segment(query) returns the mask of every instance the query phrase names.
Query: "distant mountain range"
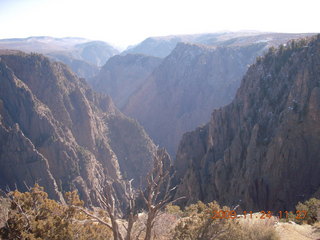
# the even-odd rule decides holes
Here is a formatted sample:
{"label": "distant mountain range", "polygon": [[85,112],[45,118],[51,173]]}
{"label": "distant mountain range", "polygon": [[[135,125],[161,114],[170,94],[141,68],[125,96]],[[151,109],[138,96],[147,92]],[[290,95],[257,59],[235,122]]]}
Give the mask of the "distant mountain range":
{"label": "distant mountain range", "polygon": [[64,38],[42,37],[31,37],[27,38],[4,39],[0,40],[0,49],[7,49],[18,50],[30,53],[32,52],[41,53],[54,59],[62,62],[66,64],[76,73],[81,77],[89,78],[97,74],[99,67],[105,64],[110,57],[119,53],[119,51],[107,43],[100,41],[91,41],[87,39],[79,38]]}
{"label": "distant mountain range", "polygon": [[[301,34],[272,33],[253,31],[247,31],[245,32],[227,32],[213,33],[201,34],[181,35],[177,35],[158,37],[151,37],[146,39],[142,42],[125,50],[122,54],[133,53],[144,54],[146,55],[159,57],[163,58],[169,55],[179,42],[184,42],[200,44],[212,46],[240,46],[257,43],[266,42],[275,46],[294,38],[298,38]],[[307,35],[313,35],[311,34],[304,34]]]}

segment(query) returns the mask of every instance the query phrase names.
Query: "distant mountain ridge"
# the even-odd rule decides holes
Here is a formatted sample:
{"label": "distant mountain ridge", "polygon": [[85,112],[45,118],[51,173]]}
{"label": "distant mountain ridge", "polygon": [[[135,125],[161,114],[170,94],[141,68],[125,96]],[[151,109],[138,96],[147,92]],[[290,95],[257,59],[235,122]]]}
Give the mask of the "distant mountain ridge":
{"label": "distant mountain ridge", "polygon": [[247,31],[243,32],[229,32],[207,33],[201,34],[179,35],[175,35],[159,37],[150,37],[135,46],[131,46],[126,50],[122,52],[122,54],[133,53],[143,54],[153,56],[164,58],[170,54],[172,50],[176,47],[177,43],[181,42],[201,44],[211,46],[241,46],[245,45],[258,43],[262,42],[266,42],[275,46],[276,46],[291,39],[298,38],[302,36],[309,36],[315,34],[299,34],[277,33],[273,33],[253,31]]}
{"label": "distant mountain ridge", "polygon": [[44,36],[42,37],[16,38],[12,39],[4,39],[0,40],[0,49],[7,49],[18,50],[30,53],[32,52],[41,53],[54,59],[55,60],[60,61],[66,64],[76,73],[81,77],[89,78],[97,74],[99,68],[111,57],[119,53],[119,51],[107,43],[100,41],[93,41],[82,38],[56,38]]}

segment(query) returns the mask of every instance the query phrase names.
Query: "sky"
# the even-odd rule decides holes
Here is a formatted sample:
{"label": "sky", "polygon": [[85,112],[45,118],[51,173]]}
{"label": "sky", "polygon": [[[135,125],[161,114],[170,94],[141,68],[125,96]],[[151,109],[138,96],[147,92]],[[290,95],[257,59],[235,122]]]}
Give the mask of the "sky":
{"label": "sky", "polygon": [[7,38],[19,38],[33,36],[71,37],[82,37],[94,40],[103,40],[117,47],[124,48],[129,45],[134,45],[151,36],[160,36],[182,34],[207,33],[226,31],[256,30],[260,31],[301,33],[310,32],[320,32],[320,17],[319,10],[320,0],[305,0],[301,1],[291,0],[187,0],[63,0],[0,0],[0,39]]}

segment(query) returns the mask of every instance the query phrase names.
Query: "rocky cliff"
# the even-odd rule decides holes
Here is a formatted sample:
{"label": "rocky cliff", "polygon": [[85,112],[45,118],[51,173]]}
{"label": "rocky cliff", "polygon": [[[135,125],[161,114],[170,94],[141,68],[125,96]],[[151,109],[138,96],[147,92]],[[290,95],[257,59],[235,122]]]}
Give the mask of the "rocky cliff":
{"label": "rocky cliff", "polygon": [[214,108],[222,106],[231,102],[240,83],[241,78],[247,69],[247,65],[252,63],[258,55],[262,54],[267,44],[261,43],[240,47],[208,47],[201,45],[183,43],[179,43],[172,53],[166,58],[161,63],[152,73],[147,79],[142,87],[135,92],[123,109],[124,113],[138,120],[144,127],[155,143],[165,147],[172,156],[174,156],[179,142],[183,133],[192,130],[198,125],[206,123],[210,118],[210,114]]}
{"label": "rocky cliff", "polygon": [[160,58],[138,54],[128,54],[123,56],[117,55],[109,59],[105,65],[102,68],[97,76],[93,78],[90,82],[92,86],[96,91],[100,92],[105,93],[111,96],[115,104],[118,108],[122,109],[127,102],[129,98],[136,91],[144,84],[146,79],[156,67],[160,64],[161,60]]}
{"label": "rocky cliff", "polygon": [[185,134],[179,146],[175,166],[177,173],[177,178],[180,183],[176,196],[186,195],[186,203],[194,202],[199,199],[205,201],[217,200],[223,204],[234,205],[239,203],[242,208],[249,211],[264,210],[285,210],[292,209],[297,202],[313,196],[320,196],[320,102],[320,35],[309,40],[303,40],[290,43],[277,49],[272,49],[249,68],[232,103],[213,112],[210,122],[194,131]]}
{"label": "rocky cliff", "polygon": [[[104,187],[104,181],[109,178],[115,179],[120,192],[121,190],[121,182],[124,175],[139,182],[141,175],[145,174],[152,164],[152,155],[155,150],[155,146],[141,127],[134,121],[128,118],[116,109],[109,97],[95,93],[63,64],[51,61],[42,55],[8,51],[3,51],[0,55],[1,60],[0,69],[0,137],[1,144],[0,151],[0,188],[8,186],[13,189],[16,184],[20,189],[24,189],[26,185],[32,185],[37,181],[46,188],[51,197],[61,198],[61,192],[76,188],[88,205],[99,205],[98,196]],[[135,151],[129,150],[135,145]]]}

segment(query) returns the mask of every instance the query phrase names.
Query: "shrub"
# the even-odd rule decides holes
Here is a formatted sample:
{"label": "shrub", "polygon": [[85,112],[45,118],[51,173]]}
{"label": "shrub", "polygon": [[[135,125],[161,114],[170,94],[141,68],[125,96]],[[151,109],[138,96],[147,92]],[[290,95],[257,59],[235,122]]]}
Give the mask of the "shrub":
{"label": "shrub", "polygon": [[180,221],[172,232],[172,240],[207,240],[211,239],[222,240],[278,240],[279,238],[276,232],[272,221],[256,221],[247,219],[246,221],[237,219],[212,219],[213,211],[218,211],[222,210],[227,211],[231,210],[227,207],[222,207],[216,202],[205,204],[199,201],[197,204],[193,204],[186,208]]}
{"label": "shrub", "polygon": [[82,240],[87,239],[110,239],[111,233],[106,227],[99,224],[95,224],[73,206],[82,206],[83,202],[79,198],[76,192],[70,192],[66,194],[66,200],[72,205],[64,205],[48,198],[48,194],[43,191],[43,188],[36,184],[29,192],[22,193],[16,190],[8,194],[10,204],[5,226],[0,229],[0,237],[7,239],[17,239],[38,240],[42,239],[53,240],[63,239],[67,240],[76,239]]}
{"label": "shrub", "polygon": [[276,240],[280,239],[275,229],[275,223],[276,219],[274,218],[270,218],[272,219],[241,219],[240,222],[240,229],[235,229],[239,232],[243,232],[242,233],[238,239],[259,240]]}
{"label": "shrub", "polygon": [[299,211],[307,211],[307,213],[306,218],[299,220],[298,218],[297,222],[300,223],[305,222],[305,221],[309,224],[313,224],[318,221],[320,221],[320,200],[315,198],[311,198],[303,203],[299,202],[296,206],[296,210]]}
{"label": "shrub", "polygon": [[[183,213],[183,217],[177,225],[174,230],[172,240],[195,240],[224,239],[228,239],[223,237],[230,236],[230,239],[237,239],[233,236],[234,231],[233,230],[238,224],[231,220],[225,219],[212,219],[213,214],[211,213],[214,211],[218,211],[222,209],[218,203],[214,202],[207,204],[205,204],[199,201],[198,203],[188,206]],[[223,208],[223,210],[228,210],[228,208]]]}
{"label": "shrub", "polygon": [[171,203],[169,204],[165,207],[165,211],[169,214],[172,214],[177,216],[181,216],[183,212],[182,211],[178,205],[174,205]]}

